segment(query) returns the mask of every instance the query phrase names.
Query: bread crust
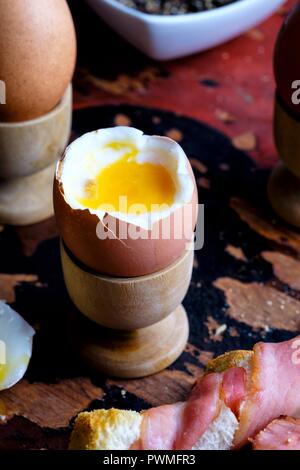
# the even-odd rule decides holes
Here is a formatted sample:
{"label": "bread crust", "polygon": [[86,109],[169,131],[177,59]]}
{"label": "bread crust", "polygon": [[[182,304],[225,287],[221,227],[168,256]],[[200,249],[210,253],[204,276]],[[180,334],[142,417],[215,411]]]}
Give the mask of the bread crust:
{"label": "bread crust", "polygon": [[208,362],[206,366],[205,373],[210,373],[214,372],[221,373],[232,367],[245,367],[246,369],[250,367],[251,362],[253,355],[253,351],[247,350],[234,350],[236,351],[231,351],[217,357]]}

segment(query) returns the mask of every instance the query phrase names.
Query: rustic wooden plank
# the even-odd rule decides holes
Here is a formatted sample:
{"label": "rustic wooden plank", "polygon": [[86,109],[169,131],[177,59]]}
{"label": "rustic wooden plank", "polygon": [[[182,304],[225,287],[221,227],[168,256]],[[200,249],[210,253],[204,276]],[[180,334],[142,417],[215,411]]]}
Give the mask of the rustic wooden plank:
{"label": "rustic wooden plank", "polygon": [[1,414],[6,417],[2,419],[7,421],[16,416],[22,416],[37,424],[42,427],[46,427],[54,429],[58,428],[67,427],[74,415],[85,409],[93,400],[102,398],[103,394],[103,389],[92,384],[89,378],[79,377],[72,379],[66,379],[54,384],[38,383],[30,384],[27,380],[23,380],[11,389],[4,391],[0,394],[1,406]]}

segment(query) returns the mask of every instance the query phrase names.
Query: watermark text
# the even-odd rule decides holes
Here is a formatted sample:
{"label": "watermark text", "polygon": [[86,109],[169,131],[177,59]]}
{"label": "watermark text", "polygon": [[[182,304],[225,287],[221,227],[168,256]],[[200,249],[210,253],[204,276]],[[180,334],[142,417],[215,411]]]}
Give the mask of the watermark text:
{"label": "watermark text", "polygon": [[0,105],[2,105],[6,104],[6,85],[4,81],[0,80]]}

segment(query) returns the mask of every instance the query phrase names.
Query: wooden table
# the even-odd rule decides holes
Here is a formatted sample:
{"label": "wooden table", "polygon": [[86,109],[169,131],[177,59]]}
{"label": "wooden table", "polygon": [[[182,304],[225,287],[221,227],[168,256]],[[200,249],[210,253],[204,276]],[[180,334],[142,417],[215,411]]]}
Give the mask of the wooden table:
{"label": "wooden table", "polygon": [[185,303],[190,318],[190,339],[185,351],[177,362],[167,370],[154,376],[137,380],[115,380],[92,373],[81,366],[76,356],[70,352],[65,317],[73,307],[64,287],[59,256],[59,240],[53,218],[35,226],[19,228],[3,227],[0,236],[0,297],[5,299],[36,328],[33,357],[25,378],[13,388],[0,394],[0,414],[7,414],[7,420],[0,425],[0,449],[66,449],[72,424],[76,415],[83,410],[113,406],[138,410],[164,403],[171,403],[186,397],[196,377],[200,375],[206,362],[215,355],[234,348],[250,348],[258,340],[275,341],[287,339],[297,334],[300,322],[300,233],[278,220],[270,208],[266,196],[266,184],[271,167],[277,159],[272,137],[272,114],[274,87],[272,72],[272,52],[275,39],[287,8],[283,8],[265,23],[239,38],[211,51],[169,63],[155,63],[134,50],[102,24],[83,2],[71,2],[78,32],[79,58],[74,84],[75,93],[73,137],[93,128],[118,124],[131,124],[148,132],[169,135],[182,144],[191,160],[198,183],[200,201],[205,203],[205,247],[196,254],[192,282]]}

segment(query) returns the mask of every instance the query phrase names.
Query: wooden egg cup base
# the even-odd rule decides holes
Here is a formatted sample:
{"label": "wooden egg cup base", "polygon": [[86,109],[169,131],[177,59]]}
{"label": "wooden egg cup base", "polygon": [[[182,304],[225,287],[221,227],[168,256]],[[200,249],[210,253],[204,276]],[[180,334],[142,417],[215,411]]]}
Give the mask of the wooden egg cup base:
{"label": "wooden egg cup base", "polygon": [[53,181],[55,169],[55,163],[48,167],[32,175],[5,180],[0,180],[0,223],[4,224],[19,225],[30,225],[45,219],[53,215]]}
{"label": "wooden egg cup base", "polygon": [[80,315],[73,314],[69,323],[71,344],[75,347],[84,363],[92,369],[110,376],[122,378],[138,378],[154,374],[164,369],[174,362],[182,353],[188,340],[189,328],[187,316],[184,308],[181,304],[178,308],[163,320],[153,325],[144,328],[128,331],[103,328]]}
{"label": "wooden egg cup base", "polygon": [[94,369],[107,375],[124,378],[137,378],[153,374],[162,370],[175,361],[184,350],[188,338],[189,330],[187,315],[181,303],[186,294],[191,279],[194,251],[186,251],[181,258],[170,266],[154,274],[133,278],[116,278],[95,273],[80,264],[62,243],[61,248],[62,265],[67,289],[72,300],[78,310],[72,314],[69,324],[69,336],[85,363]]}
{"label": "wooden egg cup base", "polygon": [[279,163],[272,172],[268,185],[268,194],[271,205],[275,211],[282,219],[295,226],[300,228],[300,180],[291,172],[288,169],[283,163]]}

